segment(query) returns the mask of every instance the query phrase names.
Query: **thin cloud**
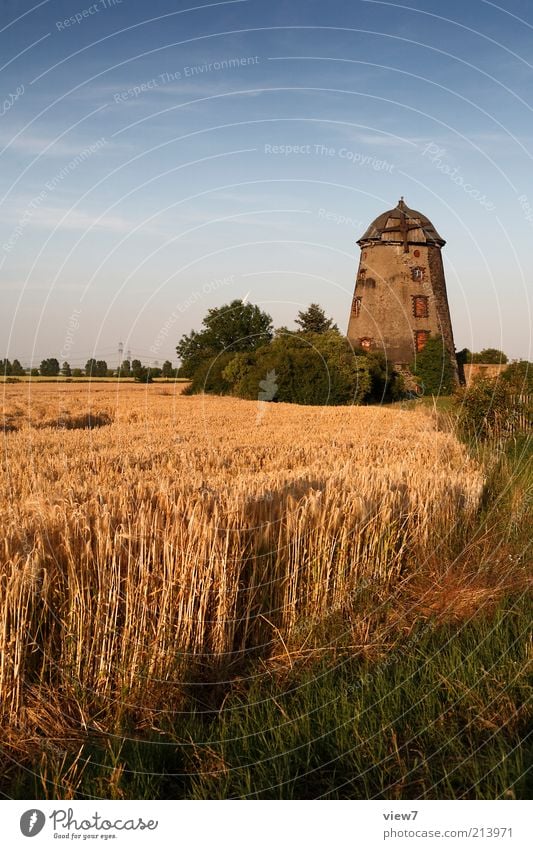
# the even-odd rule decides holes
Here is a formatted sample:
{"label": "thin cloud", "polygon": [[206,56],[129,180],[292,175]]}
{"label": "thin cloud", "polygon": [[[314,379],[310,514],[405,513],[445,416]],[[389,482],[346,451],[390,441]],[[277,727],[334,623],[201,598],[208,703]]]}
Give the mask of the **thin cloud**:
{"label": "thin cloud", "polygon": [[[50,206],[43,206],[34,210],[26,228],[28,231],[32,226],[49,230],[54,230],[57,226],[57,232],[68,231],[86,232],[90,229],[120,234],[131,233],[140,222],[119,216],[98,216],[81,210]],[[165,236],[163,232],[153,226],[147,225],[141,231],[143,235],[148,234],[152,235]]]}

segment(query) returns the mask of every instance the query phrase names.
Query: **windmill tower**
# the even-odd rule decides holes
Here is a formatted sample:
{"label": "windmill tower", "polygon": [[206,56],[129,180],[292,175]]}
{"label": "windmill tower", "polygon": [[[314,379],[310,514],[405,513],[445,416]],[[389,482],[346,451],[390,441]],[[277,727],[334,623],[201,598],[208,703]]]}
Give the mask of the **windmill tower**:
{"label": "windmill tower", "polygon": [[401,198],[396,207],[379,215],[370,225],[358,242],[361,249],[361,256],[352,303],[347,336],[353,345],[368,350],[382,350],[391,364],[403,367],[416,360],[416,354],[422,351],[429,336],[441,336],[456,371],[455,351],[441,251],[445,243],[427,217],[416,211],[409,209]]}

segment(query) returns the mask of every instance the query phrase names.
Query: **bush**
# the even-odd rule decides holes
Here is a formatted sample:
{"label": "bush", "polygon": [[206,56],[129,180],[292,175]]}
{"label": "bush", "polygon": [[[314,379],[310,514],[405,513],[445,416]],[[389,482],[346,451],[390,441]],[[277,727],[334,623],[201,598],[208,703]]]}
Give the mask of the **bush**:
{"label": "bush", "polygon": [[269,344],[254,352],[243,353],[233,357],[223,375],[230,385],[233,394],[253,400],[277,401],[307,405],[341,405],[351,403],[360,403],[371,393],[372,383],[369,359],[353,352],[347,340],[332,329],[323,333],[286,333],[279,335]]}
{"label": "bush", "polygon": [[224,371],[228,365],[236,356],[234,352],[227,351],[218,354],[212,353],[206,354],[197,360],[194,371],[190,374],[186,375],[191,377],[191,382],[185,389],[183,394],[190,395],[196,394],[204,392],[208,394],[229,394],[231,390],[231,384],[224,375]]}
{"label": "bush", "polygon": [[366,403],[386,403],[399,400],[405,395],[405,385],[403,377],[393,369],[391,364],[383,352],[379,351],[365,353],[368,363],[371,381],[371,387],[369,393],[365,399]]}
{"label": "bush", "polygon": [[403,379],[391,369],[383,355],[354,349],[318,306],[313,304],[305,313],[300,313],[297,322],[303,329],[311,325],[315,330],[304,329],[295,332],[281,327],[273,336],[270,316],[249,304],[235,301],[225,306],[208,312],[203,330],[183,337],[176,349],[182,362],[177,375],[192,380],[184,393],[190,395],[198,393],[229,394],[252,400],[276,401],[309,405],[338,405],[396,400],[402,395]]}
{"label": "bush", "polygon": [[411,371],[420,381],[426,395],[449,395],[453,393],[456,387],[456,373],[449,353],[444,344],[442,337],[436,336],[428,339],[423,350],[417,354],[415,360],[410,367]]}
{"label": "bush", "polygon": [[460,406],[458,418],[459,426],[463,435],[484,440],[494,436],[503,436],[514,431],[516,425],[524,421],[524,417],[531,416],[531,403],[525,403],[522,397],[516,393],[512,383],[501,380],[492,380],[484,378],[477,378],[458,396],[458,402]]}
{"label": "bush", "polygon": [[140,383],[144,383],[148,384],[153,382],[153,378],[150,369],[143,366],[136,368],[134,375],[134,382]]}
{"label": "bush", "polygon": [[501,379],[515,392],[519,394],[533,394],[533,363],[523,360],[521,360],[509,365],[500,375]]}
{"label": "bush", "polygon": [[506,364],[508,361],[507,355],[498,349],[488,348],[481,351],[471,354],[470,363],[492,364]]}

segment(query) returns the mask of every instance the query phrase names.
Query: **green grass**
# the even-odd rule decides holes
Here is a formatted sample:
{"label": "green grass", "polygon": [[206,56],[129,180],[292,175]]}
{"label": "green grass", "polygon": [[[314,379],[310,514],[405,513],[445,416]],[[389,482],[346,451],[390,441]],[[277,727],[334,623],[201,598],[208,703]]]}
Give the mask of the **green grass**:
{"label": "green grass", "polygon": [[223,713],[210,726],[215,757],[226,769],[219,775],[200,774],[190,782],[193,798],[223,798],[243,796],[288,799],[325,797],[330,798],[494,798],[502,796],[523,796],[527,790],[524,775],[529,750],[522,740],[526,719],[524,705],[533,694],[525,675],[528,614],[523,600],[502,606],[493,621],[474,621],[457,633],[456,627],[422,630],[383,661],[366,665],[350,660],[333,668],[316,667],[291,677],[280,690],[279,682],[263,680],[226,701]]}
{"label": "green grass", "polygon": [[401,400],[393,402],[387,406],[409,410],[424,409],[434,409],[439,413],[450,413],[454,412],[456,405],[456,398],[454,395],[446,396],[433,396],[429,395],[418,398]]}
{"label": "green grass", "polygon": [[257,678],[233,683],[218,709],[202,710],[198,700],[190,699],[188,712],[174,716],[160,735],[142,738],[132,729],[121,739],[88,738],[78,761],[49,749],[34,768],[36,775],[20,772],[3,790],[14,798],[64,797],[65,793],[79,797],[222,799],[231,798],[302,799],[322,797],[331,799],[502,798],[530,798],[533,786],[525,771],[532,760],[533,748],[529,730],[532,685],[527,676],[529,612],[525,598],[508,598],[492,616],[480,616],[460,627],[423,625],[384,659],[374,664],[347,657],[333,666],[319,663],[276,675],[264,673]]}

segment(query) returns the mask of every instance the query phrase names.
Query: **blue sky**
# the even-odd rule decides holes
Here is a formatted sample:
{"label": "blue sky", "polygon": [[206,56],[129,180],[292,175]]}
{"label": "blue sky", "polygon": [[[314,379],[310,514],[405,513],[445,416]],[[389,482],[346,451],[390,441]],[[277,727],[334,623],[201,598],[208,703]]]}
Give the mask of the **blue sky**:
{"label": "blue sky", "polygon": [[533,9],[527,1],[416,2],[240,0],[222,3],[113,1],[3,2],[0,26],[0,239],[1,355],[36,363],[44,356],[57,356],[79,366],[92,354],[116,363],[118,342],[144,361],[175,359],[175,345],[181,334],[197,326],[209,308],[246,295],[272,314],[276,325],[291,325],[297,311],[317,300],[345,331],[359,256],[356,241],[373,218],[405,196],[408,205],[425,213],[448,242],[443,251],[457,348],[502,347],[511,357],[530,357],[533,221]]}

